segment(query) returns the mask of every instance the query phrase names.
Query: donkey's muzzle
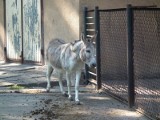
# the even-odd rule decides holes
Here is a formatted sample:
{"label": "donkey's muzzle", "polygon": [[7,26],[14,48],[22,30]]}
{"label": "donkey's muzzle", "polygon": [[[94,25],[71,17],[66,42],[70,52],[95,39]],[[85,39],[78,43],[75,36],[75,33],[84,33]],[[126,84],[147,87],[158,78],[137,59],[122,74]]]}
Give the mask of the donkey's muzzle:
{"label": "donkey's muzzle", "polygon": [[96,66],[96,63],[92,63],[91,66],[93,68],[97,67]]}

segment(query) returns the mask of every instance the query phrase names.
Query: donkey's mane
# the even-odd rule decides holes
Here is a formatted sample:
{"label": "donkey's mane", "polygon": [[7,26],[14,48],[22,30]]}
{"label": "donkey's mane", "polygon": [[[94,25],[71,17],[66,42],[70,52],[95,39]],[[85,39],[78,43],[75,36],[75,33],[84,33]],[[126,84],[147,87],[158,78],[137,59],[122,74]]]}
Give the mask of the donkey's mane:
{"label": "donkey's mane", "polygon": [[70,41],[71,45],[75,45],[76,43],[82,41],[80,40],[76,40],[71,42]]}

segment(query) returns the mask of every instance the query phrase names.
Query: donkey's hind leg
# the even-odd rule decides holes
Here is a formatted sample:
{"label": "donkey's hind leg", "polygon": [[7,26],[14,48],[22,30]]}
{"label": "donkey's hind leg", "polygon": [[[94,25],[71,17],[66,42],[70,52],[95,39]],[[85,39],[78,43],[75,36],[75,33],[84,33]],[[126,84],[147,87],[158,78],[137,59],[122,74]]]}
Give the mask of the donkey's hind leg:
{"label": "donkey's hind leg", "polygon": [[62,82],[63,74],[61,73],[59,73],[58,78],[60,90],[65,97],[67,97],[67,95],[65,91],[64,90]]}
{"label": "donkey's hind leg", "polygon": [[48,64],[47,67],[47,75],[46,73],[47,79],[47,86],[46,91],[49,92],[51,87],[50,83],[51,75],[53,71],[53,67],[52,66]]}

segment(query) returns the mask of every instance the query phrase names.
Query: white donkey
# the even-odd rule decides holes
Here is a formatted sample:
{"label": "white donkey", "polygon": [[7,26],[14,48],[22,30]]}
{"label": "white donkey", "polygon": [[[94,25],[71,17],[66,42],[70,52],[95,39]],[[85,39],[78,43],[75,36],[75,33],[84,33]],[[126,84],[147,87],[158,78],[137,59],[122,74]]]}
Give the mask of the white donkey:
{"label": "white donkey", "polygon": [[[83,34],[81,36],[81,40],[76,41],[68,43],[65,43],[63,40],[57,39],[52,40],[49,44],[46,55],[48,67],[47,70],[47,92],[51,91],[50,90],[51,85],[50,84],[50,78],[53,71],[56,72],[59,82],[60,89],[62,93],[62,94],[67,95],[70,100],[72,100],[71,91],[71,75],[74,73],[76,73],[75,90],[75,100],[76,104],[80,104],[79,99],[79,83],[81,75],[81,71],[84,67],[84,64],[86,64],[90,67],[95,67],[96,65],[96,56],[95,58],[96,53],[95,49],[95,45],[93,42],[97,35],[97,33],[91,38],[85,38]],[[62,81],[63,73],[67,74],[66,75],[67,84],[68,90],[68,96],[65,92],[63,88]]]}

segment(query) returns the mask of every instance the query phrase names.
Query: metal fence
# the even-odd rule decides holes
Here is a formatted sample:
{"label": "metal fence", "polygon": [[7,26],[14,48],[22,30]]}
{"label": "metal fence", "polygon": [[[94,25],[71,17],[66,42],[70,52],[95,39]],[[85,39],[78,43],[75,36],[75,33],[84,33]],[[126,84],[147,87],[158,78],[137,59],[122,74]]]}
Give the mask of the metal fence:
{"label": "metal fence", "polygon": [[153,116],[155,116],[160,119],[160,9],[134,9],[134,45],[134,72],[135,84],[136,98],[135,100],[136,106]]}
{"label": "metal fence", "polygon": [[100,43],[100,48],[101,56],[100,54],[101,64],[101,78],[103,85],[102,83],[103,88],[109,92],[113,93],[118,96],[124,99],[125,100],[127,100],[128,89],[127,88],[128,81],[127,80],[127,48],[126,44],[127,42],[126,33],[127,29],[126,25],[127,21],[126,16],[126,11],[122,9],[123,10],[115,11],[100,11],[100,34],[101,38]]}
{"label": "metal fence", "polygon": [[87,10],[85,7],[84,14],[85,12],[84,21],[85,26],[84,29],[86,36],[92,35],[95,31],[99,31],[97,41],[96,39],[97,49],[97,69],[93,70],[87,69],[88,77],[96,80],[97,88],[101,88],[118,98],[128,103],[129,107],[135,107],[149,115],[153,118],[160,119],[160,8],[136,8],[131,6],[127,6],[127,8],[110,10],[99,10],[96,6],[95,10]]}

